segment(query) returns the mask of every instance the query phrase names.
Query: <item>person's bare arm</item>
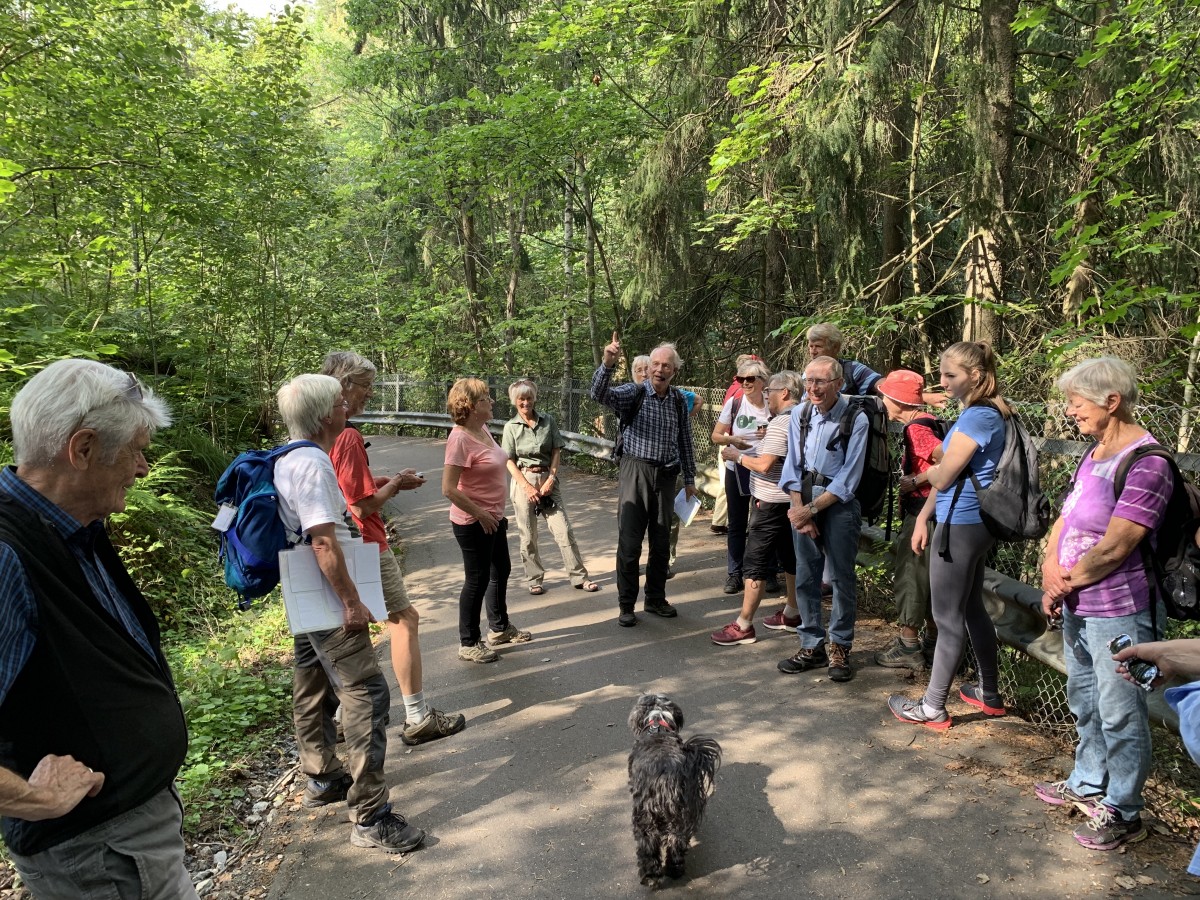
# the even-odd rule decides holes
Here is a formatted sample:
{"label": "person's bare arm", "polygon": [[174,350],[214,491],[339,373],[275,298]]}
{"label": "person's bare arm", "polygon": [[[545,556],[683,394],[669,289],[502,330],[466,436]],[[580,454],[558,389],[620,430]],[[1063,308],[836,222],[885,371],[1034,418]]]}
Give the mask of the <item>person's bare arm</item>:
{"label": "person's bare arm", "polygon": [[1070,589],[1077,589],[1100,581],[1114,570],[1133,552],[1150,531],[1147,527],[1119,517],[1113,517],[1100,541],[1085,553],[1070,570],[1064,573],[1064,579]]}
{"label": "person's bare arm", "polygon": [[341,548],[336,538],[335,527],[331,522],[310,527],[308,531],[319,568],[343,605],[343,626],[350,631],[364,630],[373,619],[370,612],[361,601],[356,587],[349,574]]}
{"label": "person's bare arm", "polygon": [[417,476],[415,469],[408,468],[387,479],[383,480],[375,493],[352,504],[348,504],[351,513],[359,520],[363,520],[382,509],[385,504],[401,491],[414,489],[424,484],[426,479]]}
{"label": "person's bare arm", "polygon": [[0,815],[31,821],[39,821],[58,818],[73,810],[85,797],[98,795],[106,776],[92,770],[70,756],[47,755],[41,759],[27,780],[11,770],[0,768]]}
{"label": "person's bare arm", "polygon": [[771,454],[749,455],[732,447],[724,447],[721,452],[722,458],[728,461],[732,461],[758,474],[765,474],[782,458]]}

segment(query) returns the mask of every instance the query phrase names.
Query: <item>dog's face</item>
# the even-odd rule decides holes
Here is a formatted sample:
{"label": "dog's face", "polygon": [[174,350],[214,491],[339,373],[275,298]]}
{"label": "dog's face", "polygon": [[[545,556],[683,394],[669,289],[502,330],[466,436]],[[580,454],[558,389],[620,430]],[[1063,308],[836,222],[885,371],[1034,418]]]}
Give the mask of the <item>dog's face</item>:
{"label": "dog's face", "polygon": [[684,716],[679,706],[667,696],[660,694],[643,694],[636,702],[629,716],[628,724],[635,736],[650,732],[670,732],[677,733],[684,727]]}

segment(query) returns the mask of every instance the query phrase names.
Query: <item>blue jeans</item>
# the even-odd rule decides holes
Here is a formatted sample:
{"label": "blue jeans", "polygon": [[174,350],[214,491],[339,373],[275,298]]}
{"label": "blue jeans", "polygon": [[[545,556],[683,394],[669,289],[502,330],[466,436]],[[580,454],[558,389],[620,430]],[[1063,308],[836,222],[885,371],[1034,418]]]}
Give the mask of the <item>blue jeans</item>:
{"label": "blue jeans", "polygon": [[1106,618],[1077,616],[1064,608],[1063,636],[1064,654],[1068,674],[1067,695],[1079,736],[1074,769],[1066,784],[1080,796],[1103,794],[1103,802],[1117,811],[1125,821],[1137,817],[1144,806],[1142,792],[1151,764],[1151,739],[1145,691],[1118,675],[1107,644],[1119,634],[1128,634],[1137,643],[1155,640],[1149,610],[1128,616]]}
{"label": "blue jeans", "polygon": [[[828,577],[833,589],[832,611],[828,634],[829,641],[848,647],[852,645],[857,606],[855,565],[861,522],[858,500],[852,500],[837,503],[817,515],[816,524],[821,536],[816,541],[793,530],[793,541],[796,557],[796,597],[802,624],[796,629],[803,648],[812,649],[826,640],[826,630],[822,623],[821,586],[822,576],[828,562]],[[814,500],[823,493],[823,488],[814,488]]]}

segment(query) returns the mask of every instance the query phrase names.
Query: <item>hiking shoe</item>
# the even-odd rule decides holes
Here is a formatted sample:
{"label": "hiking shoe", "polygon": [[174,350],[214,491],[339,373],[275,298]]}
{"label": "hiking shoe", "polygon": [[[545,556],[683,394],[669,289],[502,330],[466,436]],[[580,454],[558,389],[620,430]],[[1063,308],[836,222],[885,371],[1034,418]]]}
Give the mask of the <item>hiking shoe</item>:
{"label": "hiking shoe", "polygon": [[344,773],[332,779],[327,780],[309,779],[303,794],[302,805],[306,808],[316,808],[344,801],[353,782],[352,778],[348,773]]}
{"label": "hiking shoe", "polygon": [[633,611],[621,611],[617,621],[620,626],[625,627],[632,627],[638,625],[638,619]]}
{"label": "hiking shoe", "polygon": [[948,714],[944,709],[932,716],[926,714],[923,707],[923,700],[910,700],[900,695],[892,695],[888,701],[889,708],[895,717],[900,721],[924,725],[936,730],[944,730],[950,728],[952,721]]}
{"label": "hiking shoe", "polygon": [[928,666],[919,643],[910,648],[898,636],[889,647],[874,654],[874,661],[878,666],[890,668],[907,668],[913,670],[922,670]]}
{"label": "hiking shoe", "polygon": [[849,660],[850,647],[832,641],[828,647],[828,674],[831,680],[837,682],[847,682],[853,678],[853,672]]}
{"label": "hiking shoe", "polygon": [[741,577],[734,575],[729,575],[727,578],[723,588],[724,594],[736,594],[741,592],[743,587]]}
{"label": "hiking shoe", "polygon": [[380,816],[370,825],[352,824],[351,842],[352,846],[364,848],[376,848],[391,852],[409,852],[420,846],[427,834],[421,829],[408,823],[404,817],[393,813],[389,810]]}
{"label": "hiking shoe", "polygon": [[782,607],[778,612],[762,621],[763,626],[771,630],[792,631],[799,627],[801,620],[799,615],[791,616],[786,616],[786,607]]}
{"label": "hiking shoe", "polygon": [[728,527],[724,525],[710,525],[710,531],[715,534],[724,535],[728,533]]}
{"label": "hiking shoe", "polygon": [[1103,805],[1100,800],[1101,795],[1081,796],[1068,787],[1067,780],[1055,782],[1035,782],[1033,786],[1037,798],[1050,805],[1060,806],[1069,804],[1073,805],[1088,816],[1094,816]]}
{"label": "hiking shoe", "polygon": [[753,624],[746,630],[741,629],[736,621],[730,623],[720,630],[712,633],[711,639],[714,644],[722,646],[730,646],[742,644],[752,644],[757,640]]}
{"label": "hiking shoe", "polygon": [[465,717],[461,714],[444,714],[430,706],[428,715],[418,723],[405,725],[402,730],[401,739],[405,745],[413,746],[458,733],[465,727]]}
{"label": "hiking shoe", "polygon": [[803,648],[791,657],[778,663],[777,667],[779,671],[785,674],[798,674],[811,669],[826,666],[829,660],[823,643],[814,648]]}
{"label": "hiking shoe", "polygon": [[676,574],[676,572],[673,566],[669,566],[667,570],[666,576],[665,576],[668,581],[674,578]]}
{"label": "hiking shoe", "polygon": [[487,641],[488,647],[493,647],[505,644],[512,644],[529,642],[532,638],[531,632],[520,630],[510,623],[501,631],[497,632],[493,631],[489,631]]}
{"label": "hiking shoe", "polygon": [[990,693],[984,692],[978,683],[968,682],[962,684],[960,688],[960,698],[965,702],[981,710],[985,715],[995,717],[1004,716],[1006,712],[1002,697],[997,693]]}
{"label": "hiking shoe", "polygon": [[765,580],[763,591],[766,596],[776,596],[782,593],[783,588],[777,576],[772,576]]}
{"label": "hiking shoe", "polygon": [[651,602],[647,601],[644,606],[645,611],[665,618],[669,618],[677,616],[677,610],[665,600],[656,602]]}
{"label": "hiking shoe", "polygon": [[486,646],[481,640],[472,645],[460,646],[458,653],[458,659],[471,662],[480,663],[488,663],[496,661],[498,658],[497,654]]}
{"label": "hiking shoe", "polygon": [[1100,804],[1098,810],[1085,825],[1081,826],[1074,831],[1074,838],[1087,849],[1107,851],[1115,849],[1123,844],[1139,842],[1149,836],[1149,832],[1143,824],[1140,816],[1130,820],[1123,820],[1113,808]]}

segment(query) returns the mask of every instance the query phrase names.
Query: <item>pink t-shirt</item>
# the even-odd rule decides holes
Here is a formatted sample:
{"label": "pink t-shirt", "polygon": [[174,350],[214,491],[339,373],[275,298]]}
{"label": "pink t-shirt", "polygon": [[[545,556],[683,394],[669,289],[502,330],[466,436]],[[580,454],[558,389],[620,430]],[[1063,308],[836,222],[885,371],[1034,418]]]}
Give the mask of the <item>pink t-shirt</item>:
{"label": "pink t-shirt", "polygon": [[[464,429],[456,426],[449,435],[445,453],[445,465],[461,467],[462,470],[457,487],[475,503],[499,519],[504,516],[507,496],[507,455],[488,433],[486,444],[479,441]],[[454,524],[465,525],[473,524],[477,520],[464,510],[451,503],[450,519]]]}

